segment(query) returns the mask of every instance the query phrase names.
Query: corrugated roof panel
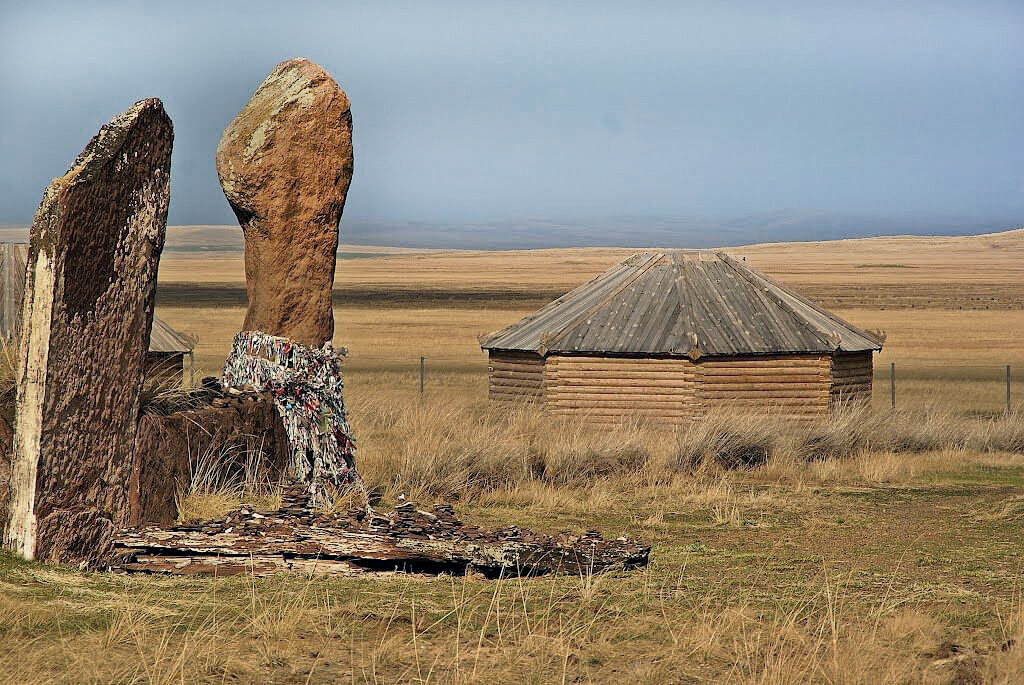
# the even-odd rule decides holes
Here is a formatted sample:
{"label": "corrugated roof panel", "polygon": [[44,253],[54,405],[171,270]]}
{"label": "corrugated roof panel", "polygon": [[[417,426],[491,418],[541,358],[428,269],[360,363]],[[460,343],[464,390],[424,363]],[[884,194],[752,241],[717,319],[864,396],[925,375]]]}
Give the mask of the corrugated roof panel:
{"label": "corrugated roof panel", "polygon": [[483,349],[515,349],[541,352],[692,355],[696,337],[696,356],[725,356],[782,353],[823,353],[835,350],[860,351],[881,349],[880,342],[872,335],[853,326],[742,263],[720,253],[682,251],[671,253],[639,253],[520,321],[482,340]]}

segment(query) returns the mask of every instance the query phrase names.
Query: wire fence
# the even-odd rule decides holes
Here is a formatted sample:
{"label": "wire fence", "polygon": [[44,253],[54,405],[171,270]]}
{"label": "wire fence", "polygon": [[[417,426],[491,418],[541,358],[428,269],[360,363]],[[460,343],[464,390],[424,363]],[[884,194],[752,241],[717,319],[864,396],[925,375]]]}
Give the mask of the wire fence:
{"label": "wire fence", "polygon": [[[878,409],[944,409],[960,414],[994,416],[1008,411],[1024,413],[1024,360],[972,365],[948,364],[884,356],[874,363],[872,394],[872,405]],[[442,396],[450,392],[464,392],[467,387],[484,396],[486,392],[488,360],[486,354],[444,355],[369,355],[357,353],[349,356],[345,363],[345,374],[365,382],[368,378],[377,385],[424,396]],[[223,357],[210,353],[197,361],[200,375],[219,375]]]}
{"label": "wire fence", "polygon": [[946,407],[966,413],[991,414],[1024,410],[1024,364],[959,365],[890,361],[875,367],[873,400],[875,406],[887,406],[891,408],[913,408]]}
{"label": "wire fence", "polygon": [[[875,361],[872,403],[877,408],[921,409],[944,408],[961,413],[985,415],[1024,410],[1024,362],[980,365],[957,365],[909,360]],[[412,357],[352,355],[345,363],[352,372],[385,371],[399,374],[398,382],[421,395],[448,387],[455,378],[475,378],[485,383],[488,364],[486,356],[433,356],[427,354]]]}

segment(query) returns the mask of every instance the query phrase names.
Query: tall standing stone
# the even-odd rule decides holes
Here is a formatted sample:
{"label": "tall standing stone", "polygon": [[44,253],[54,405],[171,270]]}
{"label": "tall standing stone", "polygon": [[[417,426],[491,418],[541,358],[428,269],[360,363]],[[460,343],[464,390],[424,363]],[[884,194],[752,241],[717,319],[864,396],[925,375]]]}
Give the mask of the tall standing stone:
{"label": "tall standing stone", "polygon": [[112,534],[126,523],[129,511],[128,489],[139,413],[145,358],[150,336],[158,261],[163,247],[168,206],[172,124],[158,98],[142,100],[101,128],[65,174],[50,184],[33,220],[23,315],[11,481],[3,535],[4,545],[25,558],[91,564],[102,561],[112,543]]}
{"label": "tall standing stone", "polygon": [[333,337],[334,323],[330,297],[334,279],[339,224],[353,170],[352,127],[349,99],[324,68],[306,59],[294,59],[279,63],[224,132],[217,149],[216,164],[222,188],[241,225],[245,239],[245,267],[249,305],[244,327],[318,347]]}

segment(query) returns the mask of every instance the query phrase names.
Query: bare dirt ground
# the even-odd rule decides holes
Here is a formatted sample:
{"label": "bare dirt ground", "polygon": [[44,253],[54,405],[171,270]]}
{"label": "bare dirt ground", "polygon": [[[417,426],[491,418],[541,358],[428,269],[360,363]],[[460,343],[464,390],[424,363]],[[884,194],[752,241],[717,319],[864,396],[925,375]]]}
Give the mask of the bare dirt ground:
{"label": "bare dirt ground", "polygon": [[[383,254],[342,259],[338,265],[335,342],[351,350],[346,379],[361,468],[389,506],[401,492],[419,501],[453,499],[461,517],[476,523],[636,534],[653,542],[651,568],[633,574],[493,581],[470,577],[246,578],[198,579],[111,575],[45,567],[0,557],[0,682],[501,682],[983,683],[1024,681],[1024,610],[1020,584],[1024,527],[1024,422],[1001,418],[1003,364],[1024,365],[1019,341],[1024,337],[1024,231],[963,238],[891,238],[751,247],[729,250],[861,326],[886,330],[888,342],[879,359],[873,425],[833,424],[825,432],[841,449],[832,457],[807,459],[787,427],[725,423],[681,433],[630,425],[608,430],[485,406],[485,363],[475,336],[507,324],[633,252],[625,249]],[[215,372],[244,316],[241,255],[168,251],[162,264],[158,311],[169,323],[199,336],[197,361],[202,371]],[[727,438],[744,449],[765,449],[766,463],[741,470],[689,465],[693,454],[720,449]],[[192,510],[212,511],[256,496],[241,484],[218,505],[205,492],[182,493]],[[902,413],[888,413],[887,366],[898,362]],[[418,397],[418,356],[427,356],[427,394]]]}

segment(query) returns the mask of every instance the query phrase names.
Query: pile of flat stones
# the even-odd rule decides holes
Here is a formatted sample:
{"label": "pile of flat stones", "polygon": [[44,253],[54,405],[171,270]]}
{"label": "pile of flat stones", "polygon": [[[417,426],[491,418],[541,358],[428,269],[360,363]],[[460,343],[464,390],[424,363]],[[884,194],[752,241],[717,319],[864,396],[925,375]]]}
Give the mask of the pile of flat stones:
{"label": "pile of flat stones", "polygon": [[368,533],[412,539],[488,543],[519,542],[540,545],[573,545],[583,543],[614,543],[618,546],[632,544],[628,537],[606,540],[597,530],[589,530],[578,536],[567,530],[552,536],[513,526],[490,530],[463,523],[456,515],[452,506],[446,503],[433,504],[428,511],[418,508],[413,502],[404,501],[396,505],[393,512],[377,511],[368,506],[364,508],[353,507],[342,511],[327,511],[311,507],[304,486],[296,484],[284,488],[280,508],[274,511],[260,511],[246,506],[231,512],[224,519],[177,525],[168,530],[209,534],[242,533],[259,536],[266,535],[280,536],[292,533],[297,526],[357,533]]}

